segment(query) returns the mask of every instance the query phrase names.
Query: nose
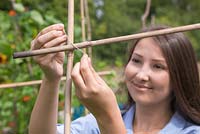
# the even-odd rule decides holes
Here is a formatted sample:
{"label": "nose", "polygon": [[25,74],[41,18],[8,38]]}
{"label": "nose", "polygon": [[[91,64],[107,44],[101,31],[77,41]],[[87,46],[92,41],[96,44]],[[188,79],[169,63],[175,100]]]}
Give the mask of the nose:
{"label": "nose", "polygon": [[149,81],[150,77],[149,76],[149,70],[142,68],[139,70],[138,71],[136,75],[136,79],[139,81]]}

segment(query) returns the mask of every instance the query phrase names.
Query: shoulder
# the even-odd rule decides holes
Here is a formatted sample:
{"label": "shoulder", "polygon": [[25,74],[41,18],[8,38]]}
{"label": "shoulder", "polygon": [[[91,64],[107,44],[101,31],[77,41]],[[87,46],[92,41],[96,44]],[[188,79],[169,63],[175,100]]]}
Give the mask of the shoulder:
{"label": "shoulder", "polygon": [[124,123],[125,126],[127,131],[127,134],[132,134],[132,122],[134,117],[135,107],[133,104],[132,106],[127,109],[126,109],[123,111],[121,111],[122,116]]}
{"label": "shoulder", "polygon": [[182,128],[181,134],[200,134],[200,126],[198,125],[193,124],[189,122],[188,121],[183,129]]}
{"label": "shoulder", "polygon": [[173,116],[169,122],[161,131],[162,134],[200,134],[200,126],[194,124],[186,120],[185,119],[182,115],[177,112],[173,115]]}
{"label": "shoulder", "polygon": [[[71,127],[71,134],[86,134],[90,133],[95,134],[100,134],[100,131],[98,127],[97,122],[95,118],[92,114],[89,114],[83,117],[81,117],[73,121],[72,120]],[[57,133],[59,134],[63,134],[64,126],[65,125],[58,125],[57,128]]]}
{"label": "shoulder", "polygon": [[78,134],[82,133],[80,134],[86,134],[90,133],[95,134],[100,134],[99,128],[98,127],[97,122],[95,118],[92,114],[89,114],[83,117],[81,117],[75,120],[71,123],[71,132],[77,132],[72,134],[74,134],[78,133]]}

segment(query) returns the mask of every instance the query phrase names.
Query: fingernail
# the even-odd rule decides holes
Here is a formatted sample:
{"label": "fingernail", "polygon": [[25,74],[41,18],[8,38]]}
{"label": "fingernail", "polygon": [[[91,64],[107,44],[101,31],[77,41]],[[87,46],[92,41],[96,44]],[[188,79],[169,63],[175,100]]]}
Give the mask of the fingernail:
{"label": "fingernail", "polygon": [[65,29],[63,29],[63,33],[66,34]]}
{"label": "fingernail", "polygon": [[64,24],[60,23],[56,26],[59,26],[57,27],[63,29],[64,28]]}
{"label": "fingernail", "polygon": [[58,24],[62,27],[64,27],[64,24],[60,23]]}
{"label": "fingernail", "polygon": [[85,57],[89,57],[88,56],[85,52],[83,56]]}

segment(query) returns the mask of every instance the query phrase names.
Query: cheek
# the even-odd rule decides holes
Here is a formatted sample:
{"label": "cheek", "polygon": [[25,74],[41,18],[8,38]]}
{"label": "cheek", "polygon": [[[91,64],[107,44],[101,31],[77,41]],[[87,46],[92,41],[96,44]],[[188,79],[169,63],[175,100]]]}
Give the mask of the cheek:
{"label": "cheek", "polygon": [[126,67],[124,72],[125,78],[126,81],[132,79],[136,73],[136,68],[135,67],[130,64],[132,63],[128,63]]}
{"label": "cheek", "polygon": [[168,73],[166,73],[160,77],[161,78],[157,80],[161,82],[159,83],[165,87],[163,88],[165,88],[169,89],[170,81]]}
{"label": "cheek", "polygon": [[156,78],[152,81],[153,83],[156,87],[158,91],[164,95],[164,94],[167,95],[171,93],[170,82],[169,74],[167,73],[165,73],[161,75],[153,78]]}
{"label": "cheek", "polygon": [[128,68],[127,67],[128,67],[127,65],[125,69],[124,72],[125,80],[127,80],[130,73],[129,72]]}

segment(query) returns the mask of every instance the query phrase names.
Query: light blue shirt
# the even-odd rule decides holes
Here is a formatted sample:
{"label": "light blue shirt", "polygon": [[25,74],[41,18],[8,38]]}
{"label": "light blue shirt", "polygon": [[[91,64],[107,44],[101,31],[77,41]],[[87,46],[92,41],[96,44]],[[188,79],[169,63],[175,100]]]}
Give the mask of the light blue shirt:
{"label": "light blue shirt", "polygon": [[[192,124],[192,123],[186,121],[177,111],[172,117],[169,122],[159,133],[160,134],[200,134],[200,126]],[[79,118],[75,120],[71,123],[71,134],[100,134],[100,130],[99,130],[97,122],[95,118],[92,114],[87,115],[87,116]],[[135,107],[133,106],[124,114],[123,115],[123,119],[125,126],[127,130],[127,134],[133,134],[132,123],[134,115],[135,109]],[[64,130],[64,125],[58,125],[57,128],[57,134],[63,134]]]}

